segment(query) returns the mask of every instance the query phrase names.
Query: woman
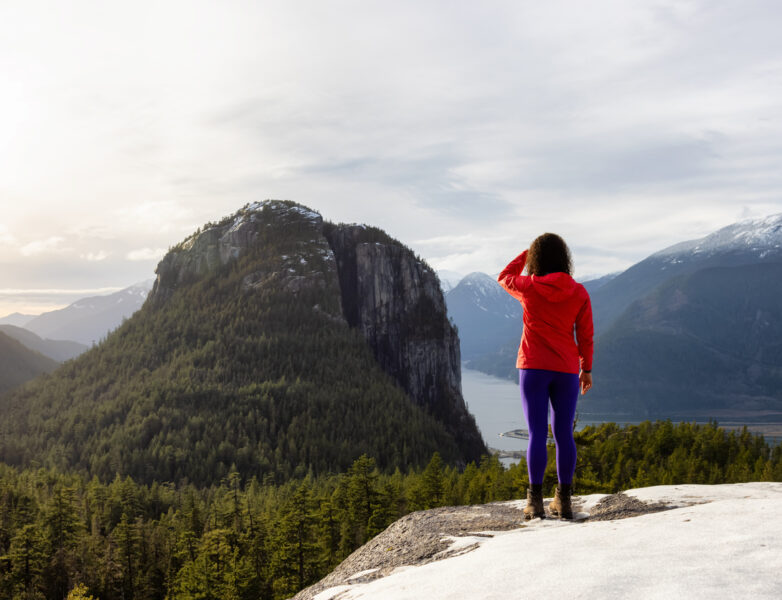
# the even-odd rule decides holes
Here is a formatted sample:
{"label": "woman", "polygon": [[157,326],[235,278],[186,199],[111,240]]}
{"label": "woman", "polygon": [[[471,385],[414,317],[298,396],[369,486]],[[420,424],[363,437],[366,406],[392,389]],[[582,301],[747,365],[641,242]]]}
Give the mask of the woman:
{"label": "woman", "polygon": [[[576,445],[572,434],[579,388],[584,395],[592,386],[593,324],[590,298],[584,287],[572,279],[572,263],[568,247],[562,238],[552,233],[545,233],[538,238],[500,273],[498,281],[505,290],[521,302],[523,309],[523,332],[516,365],[519,370],[522,403],[529,430],[527,461],[530,484],[527,494],[527,505],[524,510],[525,520],[545,516],[542,487],[547,458],[548,409],[550,402],[552,428],[555,440],[558,483],[555,497],[549,506],[550,513],[572,520],[571,493],[576,461]],[[528,276],[521,275],[526,265]]]}

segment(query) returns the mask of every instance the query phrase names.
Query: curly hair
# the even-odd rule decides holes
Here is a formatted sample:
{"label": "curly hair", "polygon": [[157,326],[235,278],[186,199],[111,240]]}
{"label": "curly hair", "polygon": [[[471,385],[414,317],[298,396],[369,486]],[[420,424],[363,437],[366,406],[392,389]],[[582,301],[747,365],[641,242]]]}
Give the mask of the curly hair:
{"label": "curly hair", "polygon": [[527,274],[539,276],[557,272],[562,272],[572,275],[573,269],[571,255],[568,246],[560,236],[552,233],[545,233],[535,239],[530,246],[526,262]]}

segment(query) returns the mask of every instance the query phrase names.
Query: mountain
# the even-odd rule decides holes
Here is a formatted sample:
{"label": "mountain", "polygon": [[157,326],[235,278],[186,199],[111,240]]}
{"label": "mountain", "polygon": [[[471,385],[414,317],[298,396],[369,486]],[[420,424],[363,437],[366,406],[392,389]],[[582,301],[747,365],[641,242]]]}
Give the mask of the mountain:
{"label": "mountain", "polygon": [[[582,418],[632,419],[647,418],[777,420],[782,418],[782,306],[782,214],[735,223],[701,239],[674,245],[648,257],[620,274],[585,282],[591,297],[596,328],[594,377],[596,386],[578,403]],[[513,340],[471,361],[469,367],[516,381],[518,376],[513,363],[519,340]]]}
{"label": "mountain", "polygon": [[28,348],[46,356],[58,362],[62,362],[76,357],[88,349],[86,345],[67,340],[57,340],[43,339],[25,328],[11,325],[0,325],[0,331],[1,331],[20,342]]}
{"label": "mountain", "polygon": [[657,286],[674,277],[710,267],[727,267],[763,263],[782,262],[782,213],[764,218],[744,220],[725,227],[703,238],[677,244],[662,250],[637,263],[591,293],[594,311],[596,332],[601,333],[607,330],[632,303],[654,290]]}
{"label": "mountain", "polygon": [[600,276],[591,277],[580,281],[590,295],[603,286],[617,277],[622,272],[616,272]]}
{"label": "mountain", "polygon": [[24,327],[26,323],[35,318],[35,315],[27,315],[15,312],[0,319],[0,325],[12,325],[18,327]]}
{"label": "mountain", "polygon": [[577,520],[538,519],[525,523],[520,513],[526,501],[498,502],[474,506],[437,508],[405,516],[355,552],[321,582],[295,595],[293,600],[334,600],[341,598],[368,600],[477,600],[501,598],[677,598],[700,599],[746,597],[771,600],[780,597],[779,571],[771,566],[778,562],[778,540],[782,532],[779,504],[782,499],[782,484],[766,482],[716,485],[676,485],[632,489],[620,494],[594,494],[578,498]]}
{"label": "mountain", "polygon": [[672,278],[629,306],[618,320],[596,340],[595,387],[582,401],[583,411],[621,415],[650,415],[682,418],[732,416],[761,419],[782,418],[782,263],[759,262],[740,266],[705,268]]}
{"label": "mountain", "polygon": [[467,275],[452,289],[445,296],[449,314],[458,327],[461,344],[462,358],[467,362],[493,351],[514,339],[518,344],[522,329],[522,311],[520,303],[509,295],[497,282],[495,278],[479,271]]}
{"label": "mountain", "polygon": [[29,320],[22,326],[43,338],[62,340],[72,340],[88,346],[95,344],[120,325],[124,319],[128,318],[142,306],[155,280],[150,279],[108,295],[83,298],[64,308],[44,313]]}
{"label": "mountain", "polygon": [[156,268],[157,278],[144,306],[97,346],[45,378],[33,382],[0,401],[6,432],[0,439],[0,460],[12,464],[40,464],[78,470],[105,479],[128,474],[141,481],[188,481],[209,486],[236,469],[245,477],[285,479],[295,475],[344,471],[361,454],[373,455],[382,469],[420,465],[436,450],[452,465],[479,459],[487,450],[461,396],[458,336],[448,321],[436,274],[412,252],[380,230],[365,226],[332,224],[310,209],[285,200],[251,204],[218,223],[210,223],[171,249]]}
{"label": "mountain", "polygon": [[58,365],[55,361],[29,349],[18,341],[0,330],[0,395],[36,377],[41,374],[53,371]]}

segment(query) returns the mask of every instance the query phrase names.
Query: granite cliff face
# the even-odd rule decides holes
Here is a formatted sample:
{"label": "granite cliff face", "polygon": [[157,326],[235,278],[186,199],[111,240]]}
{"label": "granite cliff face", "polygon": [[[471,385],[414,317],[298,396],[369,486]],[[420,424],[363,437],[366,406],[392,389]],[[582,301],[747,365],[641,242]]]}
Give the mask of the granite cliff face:
{"label": "granite cliff face", "polygon": [[377,240],[378,232],[359,225],[327,225],[323,230],[336,256],[345,317],[349,324],[361,330],[383,369],[419,404],[427,407],[442,420],[457,438],[461,448],[469,448],[472,456],[485,451],[473,418],[468,412],[461,394],[461,371],[459,338],[449,319],[436,273],[402,244],[383,235]]}
{"label": "granite cliff face", "polygon": [[[267,201],[246,206],[232,217],[208,226],[171,250],[158,266],[156,282],[148,300],[153,306],[165,303],[177,288],[253,251],[253,247],[269,235],[276,235],[287,227],[297,228],[296,235],[304,235],[308,241],[300,254],[275,257],[273,262],[259,261],[259,269],[244,278],[244,289],[273,285],[294,294],[306,291],[319,291],[323,300],[313,307],[361,331],[382,368],[407,394],[413,402],[425,408],[442,422],[457,441],[465,460],[477,460],[486,448],[472,416],[467,410],[461,394],[460,356],[458,335],[448,319],[445,304],[436,274],[410,250],[378,229],[362,226],[325,223],[318,213],[291,202]],[[319,260],[312,261],[314,252]]]}

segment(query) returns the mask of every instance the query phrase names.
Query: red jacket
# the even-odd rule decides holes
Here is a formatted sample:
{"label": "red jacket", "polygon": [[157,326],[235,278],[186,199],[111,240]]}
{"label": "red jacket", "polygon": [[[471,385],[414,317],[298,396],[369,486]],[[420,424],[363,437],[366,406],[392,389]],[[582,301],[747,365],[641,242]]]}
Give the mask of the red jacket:
{"label": "red jacket", "polygon": [[528,255],[526,249],[499,274],[498,281],[505,290],[521,302],[523,309],[523,331],[516,366],[521,369],[541,369],[578,374],[580,369],[591,371],[593,354],[593,328],[591,302],[586,289],[569,275],[562,272],[551,273],[543,276],[521,276]]}

